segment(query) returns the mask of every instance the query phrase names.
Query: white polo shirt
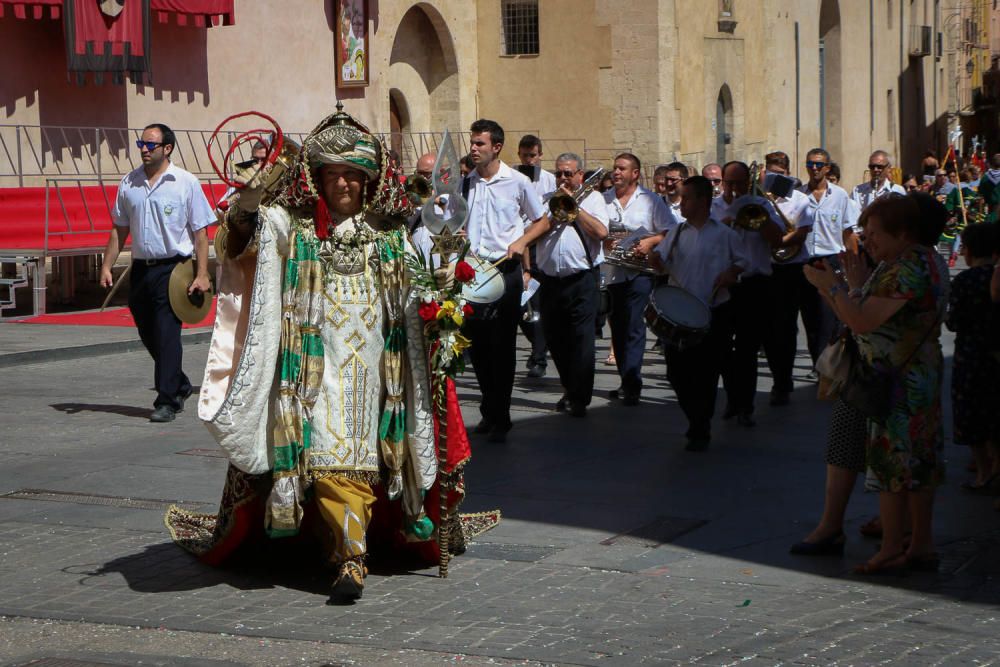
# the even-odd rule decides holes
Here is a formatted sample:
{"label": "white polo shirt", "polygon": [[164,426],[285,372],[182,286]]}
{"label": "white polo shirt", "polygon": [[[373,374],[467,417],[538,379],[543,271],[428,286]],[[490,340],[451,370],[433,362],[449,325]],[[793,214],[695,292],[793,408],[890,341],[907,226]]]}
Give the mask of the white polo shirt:
{"label": "white polo shirt", "polygon": [[130,229],[132,253],[133,259],[167,259],[178,255],[191,256],[194,252],[193,233],[216,222],[216,214],[206,198],[198,180],[194,175],[170,163],[155,185],[150,187],[144,169],[140,167],[132,171],[121,180],[112,214],[114,225]]}
{"label": "white polo shirt", "polygon": [[532,222],[545,215],[545,208],[531,181],[526,177],[501,161],[498,172],[489,180],[484,180],[475,169],[470,174],[469,193],[468,197],[469,213],[466,228],[472,253],[481,258],[494,261],[506,255],[508,247],[523,235],[524,225],[522,217]]}
{"label": "white polo shirt", "polygon": [[871,182],[866,182],[858,185],[852,190],[851,198],[858,206],[862,211],[877,199],[890,194],[894,193],[902,195],[906,194],[905,190],[899,185],[894,183],[886,178],[881,185],[876,188]]}
{"label": "white polo shirt", "polygon": [[837,185],[827,183],[827,188],[820,201],[816,201],[807,183],[802,185],[802,191],[807,197],[807,205],[800,218],[800,224],[811,226],[811,230],[805,241],[805,249],[811,257],[834,255],[844,251],[843,234],[845,230],[852,229],[856,223],[855,212],[846,191]]}
{"label": "white polo shirt", "polygon": [[[579,222],[580,233],[570,224],[556,226],[538,242],[536,258],[538,268],[547,275],[557,277],[565,277],[592,268],[586,256],[588,249],[594,266],[600,265],[604,260],[602,242],[586,234]],[[593,191],[580,203],[580,208],[594,217],[607,227],[608,223],[607,208],[600,193]]]}
{"label": "white polo shirt", "polygon": [[[788,197],[778,197],[775,203],[785,217],[798,228],[811,226],[812,222],[803,215],[809,204],[809,197],[799,190],[792,190]],[[808,261],[810,255],[804,242],[797,255],[790,260],[783,263],[790,264],[803,263]]]}
{"label": "white polo shirt", "polygon": [[[684,288],[710,307],[719,306],[730,299],[729,289],[722,289],[712,298],[715,279],[723,272],[735,265],[747,270],[748,262],[740,240],[736,232],[723,223],[710,218],[700,229],[686,222],[674,227],[654,250],[663,262],[670,276],[670,283]],[[670,252],[676,238],[676,247]]]}
{"label": "white polo shirt", "polygon": [[[679,224],[661,196],[644,187],[639,185],[623,206],[618,199],[613,187],[602,194],[607,205],[609,230],[613,228],[623,228],[630,233],[643,230],[649,234],[655,234],[668,231]],[[636,271],[616,266],[609,273],[606,280],[609,284],[631,279],[640,274]]]}
{"label": "white polo shirt", "polygon": [[[771,247],[759,231],[751,231],[740,228],[733,227],[733,231],[737,234],[743,247],[743,251],[748,263],[745,271],[741,275],[741,279],[759,275],[768,276],[772,274],[772,266]],[[723,195],[713,199],[710,215],[713,219],[723,221],[725,225],[727,220],[735,218],[742,207],[751,204],[759,205],[769,212],[771,222],[783,235],[784,226],[770,201],[763,197],[752,195],[744,195],[734,199],[730,204],[726,202]]]}

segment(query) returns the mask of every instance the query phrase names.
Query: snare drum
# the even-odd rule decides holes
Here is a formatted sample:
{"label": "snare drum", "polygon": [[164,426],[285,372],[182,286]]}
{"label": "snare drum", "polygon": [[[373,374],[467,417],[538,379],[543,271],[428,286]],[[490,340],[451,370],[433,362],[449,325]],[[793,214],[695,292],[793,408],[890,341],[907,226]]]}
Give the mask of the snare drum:
{"label": "snare drum", "polygon": [[679,287],[670,285],[662,285],[654,288],[644,314],[647,325],[651,331],[675,349],[684,349],[699,343],[708,333],[711,321],[711,310],[700,300],[689,292]]}
{"label": "snare drum", "polygon": [[475,278],[462,286],[462,295],[465,300],[474,304],[490,304],[499,300],[505,294],[505,283],[504,278],[500,271],[489,262],[470,255],[464,259],[476,272]]}

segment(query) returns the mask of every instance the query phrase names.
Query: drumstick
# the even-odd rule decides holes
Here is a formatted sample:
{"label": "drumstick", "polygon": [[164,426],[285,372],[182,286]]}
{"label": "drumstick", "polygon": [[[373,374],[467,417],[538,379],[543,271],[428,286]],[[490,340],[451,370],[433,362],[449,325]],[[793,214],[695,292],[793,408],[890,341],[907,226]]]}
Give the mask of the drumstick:
{"label": "drumstick", "polygon": [[495,269],[502,263],[508,259],[507,257],[501,257],[500,259],[493,263],[489,265],[491,269],[492,268]]}
{"label": "drumstick", "polygon": [[132,267],[131,262],[115,283],[101,305],[100,312],[103,312],[110,301],[127,277]]}

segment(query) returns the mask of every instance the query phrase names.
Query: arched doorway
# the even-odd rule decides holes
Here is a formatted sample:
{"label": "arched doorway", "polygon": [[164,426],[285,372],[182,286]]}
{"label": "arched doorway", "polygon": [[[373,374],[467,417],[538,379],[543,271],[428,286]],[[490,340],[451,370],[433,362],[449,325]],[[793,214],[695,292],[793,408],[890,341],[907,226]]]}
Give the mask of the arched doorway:
{"label": "arched doorway", "polygon": [[390,93],[390,118],[395,104],[400,122],[400,152],[404,165],[410,165],[423,153],[436,151],[436,139],[444,129],[459,130],[460,110],[457,60],[452,36],[445,20],[438,10],[428,2],[415,3],[403,16],[396,33],[390,56],[389,81]]}
{"label": "arched doorway", "polygon": [[720,89],[716,102],[715,126],[716,134],[716,155],[715,160],[720,164],[725,164],[728,160],[729,146],[732,142],[733,120],[733,106],[732,95],[728,85],[724,84]]}
{"label": "arched doorway", "polygon": [[402,156],[403,146],[403,138],[404,134],[408,129],[407,117],[405,113],[405,99],[400,104],[401,93],[396,90],[390,90],[389,99],[390,143],[390,147],[397,155]]}
{"label": "arched doorway", "polygon": [[819,34],[819,110],[820,117],[819,128],[821,146],[831,153],[834,160],[843,160],[842,148],[842,126],[841,103],[842,95],[841,74],[841,31],[839,5],[838,0],[823,0],[820,11]]}

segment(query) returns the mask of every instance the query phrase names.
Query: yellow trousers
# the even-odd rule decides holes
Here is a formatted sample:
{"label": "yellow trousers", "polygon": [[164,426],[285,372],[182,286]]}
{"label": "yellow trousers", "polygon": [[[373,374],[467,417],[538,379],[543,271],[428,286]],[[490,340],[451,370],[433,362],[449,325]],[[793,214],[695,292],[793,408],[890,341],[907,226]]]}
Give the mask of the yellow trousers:
{"label": "yellow trousers", "polygon": [[314,486],[315,500],[324,523],[331,530],[330,560],[335,563],[364,555],[366,551],[365,534],[371,518],[371,509],[376,499],[368,484],[338,476],[316,479]]}

